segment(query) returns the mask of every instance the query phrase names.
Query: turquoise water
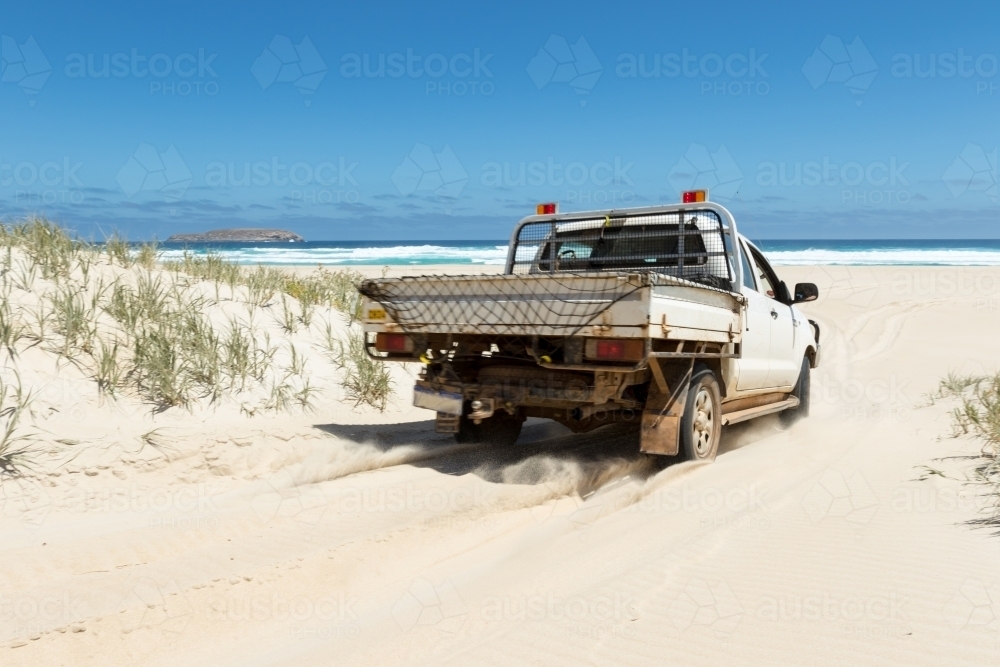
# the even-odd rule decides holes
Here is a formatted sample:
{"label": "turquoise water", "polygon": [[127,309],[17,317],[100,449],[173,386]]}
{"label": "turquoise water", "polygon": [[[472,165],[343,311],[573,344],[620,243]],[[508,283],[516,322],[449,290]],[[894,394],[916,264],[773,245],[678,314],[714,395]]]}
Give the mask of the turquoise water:
{"label": "turquoise water", "polygon": [[[230,260],[243,264],[325,266],[462,264],[471,265],[504,265],[507,253],[507,240],[490,241],[444,241],[352,242],[318,241],[298,243],[265,243],[161,244],[161,251],[165,259],[177,258],[186,249],[197,254],[216,252]],[[755,240],[775,265],[916,265],[981,266],[1000,265],[1000,239],[980,240]]]}

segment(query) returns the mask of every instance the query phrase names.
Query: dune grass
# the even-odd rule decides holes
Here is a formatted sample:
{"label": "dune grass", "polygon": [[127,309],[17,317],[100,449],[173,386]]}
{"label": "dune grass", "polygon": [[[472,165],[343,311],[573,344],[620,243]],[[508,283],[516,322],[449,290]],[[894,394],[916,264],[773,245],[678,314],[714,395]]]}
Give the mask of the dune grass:
{"label": "dune grass", "polygon": [[385,363],[372,359],[367,353],[364,335],[360,333],[353,333],[346,341],[337,336],[331,325],[327,323],[324,328],[323,347],[329,359],[338,366],[342,374],[342,381],[347,397],[357,405],[368,404],[384,412],[393,392],[392,380]]}
{"label": "dune grass", "polygon": [[0,476],[16,476],[30,462],[32,455],[33,434],[26,431],[22,425],[22,419],[26,414],[30,414],[30,405],[34,396],[23,388],[19,377],[14,373],[15,384],[6,382],[0,376]]}
{"label": "dune grass", "polygon": [[[326,308],[340,312],[348,318],[349,332],[346,341],[334,335],[329,323],[325,324],[324,351],[341,371],[341,380],[347,396],[357,406],[365,404],[384,412],[393,393],[391,376],[386,365],[369,357],[366,351],[364,334],[355,323],[360,319],[362,302],[356,288],[363,278],[362,274],[348,269],[337,271],[319,269],[306,277],[290,274],[262,265],[248,271],[212,254],[197,256],[186,252],[179,261],[165,263],[166,267],[201,279],[227,285],[231,290],[241,286],[245,291],[247,302],[260,307],[271,307],[274,320],[286,334],[291,334],[311,326],[317,308]],[[295,400],[287,399],[280,383],[273,386],[270,405],[283,406],[302,402],[311,394],[304,389],[295,394]]]}
{"label": "dune grass", "polygon": [[[321,344],[340,371],[346,393],[356,405],[367,404],[384,411],[392,390],[388,369],[366,355],[363,331],[357,325],[362,301],[355,287],[363,277],[352,270],[332,271],[321,269],[303,277],[263,266],[247,269],[216,255],[185,252],[179,260],[160,263],[158,271],[156,244],[135,247],[116,234],[97,244],[79,240],[48,220],[33,218],[18,223],[0,225],[0,304],[0,348],[12,359],[26,342],[61,356],[89,374],[104,395],[137,394],[157,411],[190,406],[204,398],[212,402],[254,389],[267,396],[260,406],[244,406],[247,413],[310,407],[316,394],[301,356],[294,346],[272,345],[268,335],[258,336],[253,321],[255,309],[266,309],[285,335],[311,329],[317,310],[340,312],[347,320],[348,336],[331,356],[330,342]],[[225,300],[247,307],[247,322],[233,316],[220,328],[206,313]],[[32,305],[12,305],[11,290],[27,293],[18,303],[39,294],[43,297]],[[106,282],[107,272],[93,271],[98,263],[116,268],[113,281]],[[214,299],[197,286],[205,281],[214,289]]]}
{"label": "dune grass", "polygon": [[979,454],[975,458],[975,466],[972,472],[972,482],[986,486],[990,500],[989,515],[975,519],[970,523],[1000,530],[1000,373],[992,375],[974,376],[959,376],[951,374],[940,383],[938,394],[942,397],[954,396],[960,400],[960,405],[952,411],[952,423],[955,436],[972,436],[982,443]]}

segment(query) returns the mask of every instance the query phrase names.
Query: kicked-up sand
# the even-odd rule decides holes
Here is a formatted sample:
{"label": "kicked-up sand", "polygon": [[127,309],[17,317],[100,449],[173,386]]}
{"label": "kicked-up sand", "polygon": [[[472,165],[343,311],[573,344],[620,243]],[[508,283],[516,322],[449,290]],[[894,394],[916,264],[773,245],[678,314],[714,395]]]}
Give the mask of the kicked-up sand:
{"label": "kicked-up sand", "polygon": [[[314,413],[248,416],[230,405],[153,414],[135,404],[108,406],[87,388],[43,393],[34,419],[42,441],[74,440],[21,477],[6,477],[0,490],[0,665],[122,666],[537,665],[981,666],[1000,663],[1000,538],[969,525],[992,501],[964,477],[981,443],[951,436],[954,399],[932,398],[947,373],[983,374],[1000,371],[1000,268],[823,266],[778,268],[786,283],[816,282],[822,297],[802,308],[821,325],[822,364],[812,374],[812,416],[787,429],[773,416],[724,430],[720,456],[712,465],[677,464],[659,471],[637,455],[631,434],[609,428],[578,437],[545,421],[527,425],[520,443],[505,452],[459,445],[434,432],[430,413],[409,406],[414,368],[394,368],[396,392],[385,414],[347,402],[322,354],[308,357],[323,392]],[[49,384],[62,373],[50,357],[28,351],[17,363],[32,365],[31,381]],[[389,274],[499,271],[500,267],[392,267]],[[308,354],[317,342],[304,330],[295,341]]]}

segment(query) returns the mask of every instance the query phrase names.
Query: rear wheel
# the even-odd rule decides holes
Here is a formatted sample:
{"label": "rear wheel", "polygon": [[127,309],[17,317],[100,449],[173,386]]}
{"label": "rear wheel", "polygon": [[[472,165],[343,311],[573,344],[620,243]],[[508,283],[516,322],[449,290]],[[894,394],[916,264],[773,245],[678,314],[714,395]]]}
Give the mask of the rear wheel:
{"label": "rear wheel", "polygon": [[512,415],[505,410],[499,410],[492,416],[482,420],[478,425],[466,416],[462,416],[459,425],[459,432],[455,434],[455,441],[461,444],[482,444],[501,447],[515,445],[520,433],[524,419],[520,414]]}
{"label": "rear wheel", "polygon": [[779,417],[786,425],[790,425],[803,418],[809,416],[810,402],[810,388],[811,380],[810,376],[811,368],[808,357],[804,357],[798,379],[791,395],[799,399],[799,405],[795,408],[785,410],[779,413]]}
{"label": "rear wheel", "polygon": [[721,406],[721,395],[717,379],[712,371],[706,368],[701,368],[695,372],[691,380],[681,424],[681,452],[687,460],[698,461],[713,461],[716,457],[721,436],[722,417]]}

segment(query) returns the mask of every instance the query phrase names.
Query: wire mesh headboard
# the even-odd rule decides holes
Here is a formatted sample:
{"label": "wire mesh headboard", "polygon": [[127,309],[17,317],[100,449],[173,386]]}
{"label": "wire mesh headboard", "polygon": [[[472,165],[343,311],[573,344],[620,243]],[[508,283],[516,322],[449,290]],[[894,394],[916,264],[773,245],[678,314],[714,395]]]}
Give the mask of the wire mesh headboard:
{"label": "wire mesh headboard", "polygon": [[727,258],[727,231],[723,221],[715,211],[706,209],[651,213],[627,214],[569,220],[530,222],[523,225],[514,240],[510,270],[513,274],[558,272],[625,271],[647,271],[704,282],[728,289],[733,282],[733,270]]}

